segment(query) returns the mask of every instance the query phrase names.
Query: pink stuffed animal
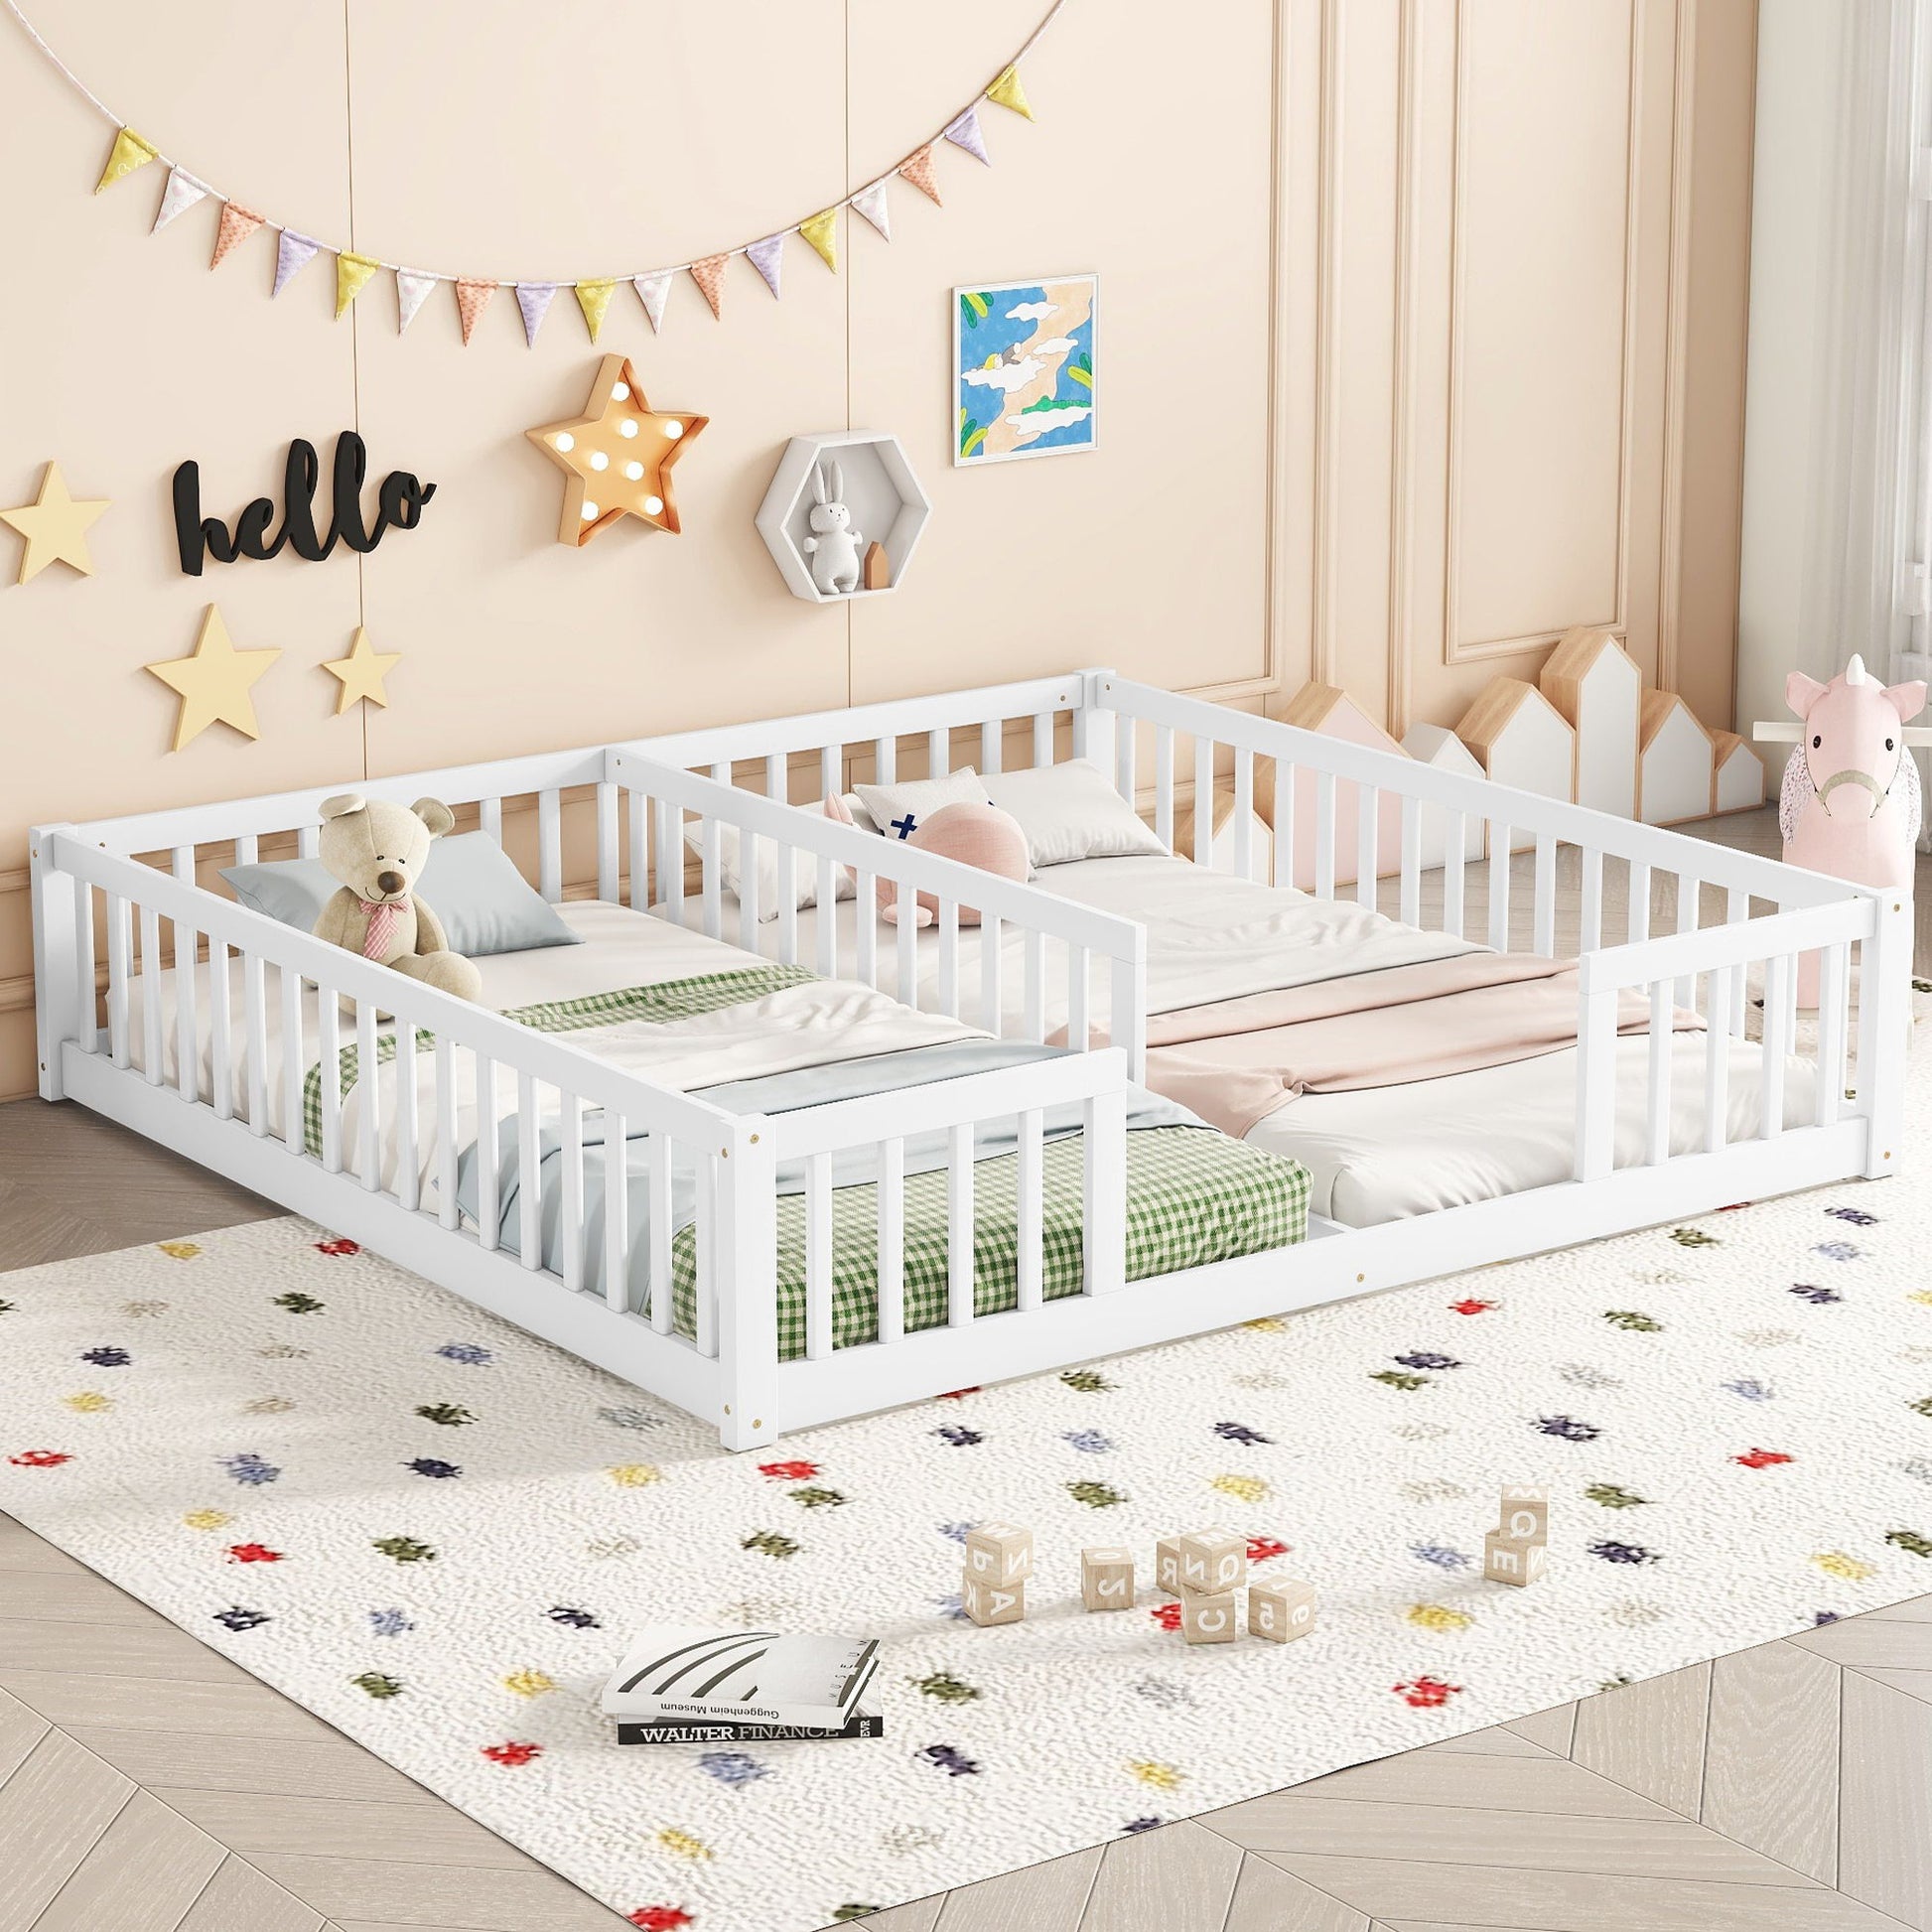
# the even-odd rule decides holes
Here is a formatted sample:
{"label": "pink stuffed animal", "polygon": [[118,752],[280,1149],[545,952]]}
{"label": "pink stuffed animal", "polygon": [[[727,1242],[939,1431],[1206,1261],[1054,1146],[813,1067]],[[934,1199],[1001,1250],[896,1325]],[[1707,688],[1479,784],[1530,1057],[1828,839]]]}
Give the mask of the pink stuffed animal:
{"label": "pink stuffed animal", "polygon": [[[986,803],[962,801],[937,808],[905,840],[906,845],[1023,883],[1030,875],[1030,852],[1025,832],[1013,815]],[[897,889],[894,883],[880,877],[874,881],[882,916],[891,924],[898,921]],[[938,901],[934,894],[918,893],[914,924],[923,928],[936,922]],[[827,798],[824,808],[827,815],[846,823],[854,822],[841,798]],[[982,921],[979,909],[961,904],[958,913],[960,925],[977,925]]]}
{"label": "pink stuffed animal", "polygon": [[[1779,819],[1785,862],[1870,886],[1912,889],[1915,845],[1923,819],[1917,765],[1905,746],[1904,724],[1924,707],[1928,689],[1922,681],[1881,688],[1855,654],[1844,673],[1824,685],[1796,671],[1787,678],[1786,702],[1803,721],[1802,737],[1787,765],[1780,794]],[[1817,1004],[1818,954],[1805,955],[1800,967],[1798,1001],[1807,1008]]]}

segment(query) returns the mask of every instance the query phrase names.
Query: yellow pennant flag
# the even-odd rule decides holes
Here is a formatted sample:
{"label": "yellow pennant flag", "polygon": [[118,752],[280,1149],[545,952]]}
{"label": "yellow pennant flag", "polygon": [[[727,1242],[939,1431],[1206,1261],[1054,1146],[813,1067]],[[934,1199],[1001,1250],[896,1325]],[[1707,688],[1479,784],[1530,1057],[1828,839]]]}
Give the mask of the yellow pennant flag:
{"label": "yellow pennant flag", "polygon": [[590,340],[596,344],[615,288],[614,280],[595,280],[575,283],[575,293],[585,320]]}
{"label": "yellow pennant flag", "polygon": [[338,255],[337,270],[337,296],[336,315],[339,320],[381,265],[377,262],[353,253],[345,253]]}
{"label": "yellow pennant flag", "polygon": [[157,159],[157,150],[129,128],[121,127],[117,132],[111,151],[95,189],[96,195]]}
{"label": "yellow pennant flag", "polygon": [[1031,120],[1035,118],[1015,64],[1004,69],[986,90],[986,98]]}
{"label": "yellow pennant flag", "polygon": [[837,272],[837,208],[827,208],[799,224],[798,231],[824,260],[829,268]]}

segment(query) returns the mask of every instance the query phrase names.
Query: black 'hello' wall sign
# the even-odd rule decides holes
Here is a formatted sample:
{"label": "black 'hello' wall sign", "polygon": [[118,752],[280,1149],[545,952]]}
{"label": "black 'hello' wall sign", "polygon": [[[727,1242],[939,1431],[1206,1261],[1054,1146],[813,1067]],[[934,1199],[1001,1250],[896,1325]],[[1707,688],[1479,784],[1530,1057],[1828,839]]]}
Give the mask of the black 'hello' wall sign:
{"label": "black 'hello' wall sign", "polygon": [[199,464],[185,461],[173,475],[173,500],[178,549],[183,573],[201,576],[206,557],[218,563],[275,557],[285,545],[306,560],[319,561],[330,555],[339,540],[357,553],[369,553],[389,528],[414,529],[437,486],[403,471],[391,472],[379,486],[377,514],[371,527],[363,522],[360,495],[368,461],[360,435],[345,431],[337,438],[332,471],[333,515],[326,538],[318,534],[313,503],[321,470],[315,446],[304,440],[292,441],[287,454],[284,483],[285,508],[281,528],[269,537],[276,509],[270,497],[253,499],[234,520],[232,532],[219,517],[202,517]]}

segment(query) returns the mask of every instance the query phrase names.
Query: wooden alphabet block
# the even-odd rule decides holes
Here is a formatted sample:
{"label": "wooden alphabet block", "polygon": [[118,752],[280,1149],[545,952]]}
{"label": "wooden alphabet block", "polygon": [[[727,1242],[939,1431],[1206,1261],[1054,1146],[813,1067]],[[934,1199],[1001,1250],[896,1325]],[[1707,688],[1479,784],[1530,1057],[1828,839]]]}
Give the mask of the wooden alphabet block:
{"label": "wooden alphabet block", "polygon": [[1547,1546],[1539,1542],[1510,1540],[1497,1532],[1490,1532],[1484,1539],[1484,1576],[1490,1581],[1521,1587],[1542,1578],[1547,1562]]}
{"label": "wooden alphabet block", "polygon": [[1549,1493],[1545,1487],[1530,1485],[1506,1485],[1502,1488],[1498,1534],[1511,1541],[1544,1543],[1548,1541]]}
{"label": "wooden alphabet block", "polygon": [[1025,1619],[1025,1585],[1021,1581],[1005,1587],[979,1580],[968,1570],[962,1581],[962,1605],[968,1618],[981,1627],[1014,1623]]}
{"label": "wooden alphabet block", "polygon": [[1306,1635],[1314,1627],[1316,1594],[1313,1585],[1286,1578],[1252,1584],[1248,1593],[1248,1626],[1251,1635],[1283,1644]]}
{"label": "wooden alphabet block", "polygon": [[1135,1595],[1135,1567],[1132,1551],[1116,1545],[1081,1549],[1081,1588],[1084,1607],[1089,1611],[1126,1609],[1132,1607]]}
{"label": "wooden alphabet block", "polygon": [[1178,1538],[1179,1581],[1182,1590],[1216,1594],[1239,1587],[1247,1579],[1246,1543],[1244,1539],[1211,1532],[1202,1532]]}
{"label": "wooden alphabet block", "polygon": [[1022,1582],[1031,1576],[1033,1571],[1034,1540],[1032,1532],[1004,1522],[987,1523],[968,1533],[965,1539],[965,1562],[967,1574],[983,1582],[1005,1587]]}
{"label": "wooden alphabet block", "polygon": [[1156,1582],[1159,1588],[1169,1595],[1178,1597],[1182,1592],[1180,1578],[1179,1537],[1159,1540],[1156,1547]]}
{"label": "wooden alphabet block", "polygon": [[1181,1631],[1188,1644],[1228,1643],[1236,1640],[1239,1630],[1239,1605],[1236,1593],[1232,1590],[1221,1592],[1199,1592],[1188,1590],[1181,1595]]}

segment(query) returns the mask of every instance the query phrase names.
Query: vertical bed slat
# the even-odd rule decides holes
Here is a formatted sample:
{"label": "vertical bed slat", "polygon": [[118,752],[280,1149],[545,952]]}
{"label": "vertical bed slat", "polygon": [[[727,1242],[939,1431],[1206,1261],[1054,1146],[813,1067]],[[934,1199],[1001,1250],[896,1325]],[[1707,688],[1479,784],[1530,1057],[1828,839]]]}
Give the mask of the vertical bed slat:
{"label": "vertical bed slat", "polygon": [[76,1025],[76,1042],[82,1051],[92,1055],[98,1051],[98,998],[96,986],[95,937],[93,903],[94,890],[90,883],[75,879],[73,894],[73,972]]}
{"label": "vertical bed slat", "polygon": [[1599,848],[1589,847],[1583,850],[1582,861],[1583,897],[1580,930],[1580,952],[1588,952],[1600,948],[1602,929],[1602,888],[1603,854]]}
{"label": "vertical bed slat", "polygon": [[1279,888],[1292,888],[1295,883],[1296,869],[1297,769],[1291,762],[1278,759],[1274,762],[1274,814],[1272,848],[1272,883]]}
{"label": "vertical bed slat", "polygon": [[[858,916],[855,925],[855,972],[858,979],[877,991],[879,985],[877,888],[876,876],[871,871],[857,870],[854,875]],[[833,925],[834,921],[821,921],[822,926]]]}
{"label": "vertical bed slat", "polygon": [[476,1087],[476,1191],[479,1246],[490,1252],[498,1247],[500,1232],[499,1182],[501,1156],[497,1119],[494,1064],[488,1056],[478,1050],[474,1055]]}
{"label": "vertical bed slat", "polygon": [[627,1255],[627,1184],[625,1127],[623,1116],[607,1108],[602,1115],[603,1155],[603,1286],[606,1305],[616,1312],[624,1312],[628,1308]]}
{"label": "vertical bed slat", "polygon": [[129,1030],[129,990],[131,943],[131,918],[129,902],[123,897],[111,893],[105,894],[105,913],[108,960],[108,996],[107,1005],[109,1041],[112,1064],[118,1069],[127,1069],[131,1060]]}
{"label": "vertical bed slat", "polygon": [[288,1153],[299,1156],[305,1153],[303,1094],[308,1063],[305,1047],[303,977],[288,966],[278,967],[282,1014],[280,1052],[283,1086],[283,1137]]}
{"label": "vertical bed slat", "polygon": [[237,865],[253,865],[259,861],[259,839],[257,834],[239,834],[234,841],[235,861]]}
{"label": "vertical bed slat", "polygon": [[1465,814],[1458,811],[1447,814],[1445,855],[1443,930],[1453,938],[1464,937],[1464,886],[1466,834],[1467,823]]}
{"label": "vertical bed slat", "polygon": [[1373,910],[1378,904],[1380,793],[1379,786],[1357,786],[1357,840],[1355,897],[1357,904]]}
{"label": "vertical bed slat", "polygon": [[[1614,1160],[1615,1104],[1615,1060],[1618,991],[1612,988],[1580,996],[1580,1010],[1574,1177],[1580,1181],[1598,1180],[1611,1173]],[[1507,860],[1507,838],[1503,854]]]}
{"label": "vertical bed slat", "polygon": [[1540,956],[1554,959],[1556,951],[1556,909],[1557,842],[1553,834],[1539,832],[1536,840],[1534,866],[1533,950]]}
{"label": "vertical bed slat", "polygon": [[[1726,1004],[1722,1013],[1715,1006],[1711,1011],[1712,1022],[1737,1038],[1745,1037],[1747,980],[1744,972],[1729,974],[1727,981],[1729,992]],[[1749,896],[1747,892],[1735,888],[1727,890],[1725,919],[1726,924],[1741,924],[1749,915]]]}
{"label": "vertical bed slat", "polygon": [[891,785],[897,781],[897,738],[890,734],[875,740],[874,752],[875,782],[881,785]]}
{"label": "vertical bed slat", "polygon": [[1043,1042],[1046,1032],[1044,1010],[1045,976],[1045,936],[1035,928],[1029,928],[1024,934],[1024,963],[1025,1038],[1036,1042]]}
{"label": "vertical bed slat", "polygon": [[1203,868],[1211,866],[1215,799],[1214,781],[1215,742],[1196,733],[1194,740],[1193,814],[1192,860]]}
{"label": "vertical bed slat", "polygon": [[340,996],[336,989],[317,982],[317,1022],[321,1158],[327,1172],[340,1173],[343,1166],[340,1014]]}
{"label": "vertical bed slat", "polygon": [[[1704,1148],[1709,1152],[1721,1152],[1728,1142],[1728,1092],[1730,1036],[1723,1025],[1708,1025],[1705,1043]],[[1729,1005],[1732,984],[1742,975],[1742,967],[1723,967],[1712,973],[1709,995],[1713,1015]]]}
{"label": "vertical bed slat", "polygon": [[1002,769],[1003,744],[1003,721],[995,719],[984,722],[981,727],[981,771],[987,774],[998,774]]}
{"label": "vertical bed slat", "polygon": [[[837,906],[837,866],[831,858],[821,855],[817,860],[815,896],[815,927],[817,939],[817,970],[823,978],[837,977],[839,941]],[[856,922],[863,925],[870,921],[861,915]]]}
{"label": "vertical bed slat", "polygon": [[805,1196],[806,1212],[806,1359],[827,1360],[833,1351],[833,1214],[832,1158],[828,1152],[818,1152],[807,1157]]}
{"label": "vertical bed slat", "polygon": [[142,903],[140,910],[140,983],[143,1025],[144,1076],[150,1085],[161,1086],[164,1076],[163,1022],[160,953],[160,923],[158,911],[150,904]]}
{"label": "vertical bed slat", "polygon": [[700,1158],[696,1201],[695,1246],[695,1275],[696,1299],[694,1329],[695,1346],[700,1354],[715,1359],[718,1352],[718,1216],[717,1154],[707,1150]]}
{"label": "vertical bed slat", "polygon": [[[1679,873],[1677,877],[1677,906],[1676,931],[1681,934],[1695,931],[1699,928],[1701,911],[1701,881],[1694,877]],[[1675,996],[1678,1006],[1694,1007],[1696,999],[1695,976],[1683,976],[1677,982]]]}
{"label": "vertical bed slat", "polygon": [[266,1032],[265,965],[261,956],[252,950],[242,953],[244,1054],[246,1073],[245,1098],[246,1117],[252,1134],[260,1139],[268,1133],[266,1072],[268,1047]]}
{"label": "vertical bed slat", "polygon": [[650,1133],[646,1142],[647,1229],[647,1273],[650,1326],[659,1333],[669,1333],[673,1323],[673,1307],[671,1164],[672,1137],[660,1130]]}
{"label": "vertical bed slat", "polygon": [[821,746],[819,753],[821,800],[828,800],[842,795],[842,747],[836,744]]}
{"label": "vertical bed slat", "polygon": [[[435,1131],[437,1166],[437,1210],[440,1227],[455,1231],[460,1225],[455,1047],[447,1035],[438,1034],[434,1039],[436,1116]],[[479,1172],[482,1167],[482,1145],[479,1141]]]}
{"label": "vertical bed slat", "polygon": [[653,801],[657,841],[657,897],[666,919],[679,924],[684,922],[685,873],[681,807],[660,799]]}
{"label": "vertical bed slat", "polygon": [[[722,938],[722,890],[721,823],[714,817],[707,815],[700,820],[702,868],[701,887],[705,935],[715,939]],[[713,762],[708,772],[713,781],[722,785],[730,782],[730,768],[727,762]]]}
{"label": "vertical bed slat", "polygon": [[620,848],[619,787],[612,781],[600,781],[597,786],[597,829],[598,898],[608,902],[617,902],[620,896]]}
{"label": "vertical bed slat", "polygon": [[738,943],[744,950],[755,953],[759,951],[759,927],[762,916],[760,872],[764,840],[748,828],[740,828],[739,920]]}
{"label": "vertical bed slat", "polygon": [[[297,849],[299,858],[315,859],[319,854],[320,826],[313,824],[308,824],[299,828],[297,834]],[[500,844],[500,823],[498,823],[497,838]]]}
{"label": "vertical bed slat", "polygon": [[939,975],[938,988],[939,1010],[949,1018],[957,1020],[961,1012],[959,964],[959,904],[950,898],[940,900],[937,924],[939,951]]}
{"label": "vertical bed slat", "polygon": [[559,1274],[567,1291],[580,1292],[584,1284],[584,1159],[582,1102],[577,1095],[559,1090],[560,1163]]}
{"label": "vertical bed slat", "polygon": [[927,733],[927,774],[929,778],[938,778],[949,774],[950,764],[950,733],[944,728],[936,728]]}
{"label": "vertical bed slat", "polygon": [[1796,962],[1795,955],[1777,955],[1766,961],[1760,1087],[1760,1137],[1769,1142],[1784,1132],[1784,1099],[1786,1059],[1790,1044],[1788,998]]}
{"label": "vertical bed slat", "polygon": [[1033,722],[1033,762],[1035,767],[1051,765],[1054,761],[1054,735],[1055,713],[1042,712],[1035,715]]}
{"label": "vertical bed slat", "polygon": [[1488,945],[1497,952],[1508,951],[1510,926],[1510,887],[1512,827],[1493,819],[1489,821],[1488,894]]}
{"label": "vertical bed slat", "polygon": [[[232,984],[229,947],[211,935],[208,942],[209,1050],[209,1098],[216,1119],[225,1120],[233,1117],[233,1067],[231,1037]],[[91,1020],[91,986],[88,987],[88,1004],[80,1010]]]}
{"label": "vertical bed slat", "polygon": [[1400,879],[1399,919],[1406,925],[1421,926],[1421,804],[1414,796],[1403,795],[1400,806]]}
{"label": "vertical bed slat", "polygon": [[973,1165],[974,1131],[971,1123],[948,1128],[948,1324],[956,1326],[970,1322],[974,1317],[975,1196]]}
{"label": "vertical bed slat", "polygon": [[903,1336],[904,1141],[895,1136],[880,1144],[880,1176],[877,1192],[877,1337],[882,1342],[895,1342]]}
{"label": "vertical bed slat", "polygon": [[1825,948],[1820,959],[1815,1122],[1820,1126],[1832,1125],[1841,1117],[1845,1080],[1849,987],[1849,945],[1843,943]]}
{"label": "vertical bed slat", "polygon": [[414,1211],[419,1203],[420,1164],[418,1118],[418,1045],[415,1026],[398,1021],[395,1027],[397,1053],[395,1064],[395,1197],[405,1210]]}
{"label": "vertical bed slat", "polygon": [[1137,776],[1138,719],[1119,715],[1116,720],[1115,760],[1116,789],[1131,806],[1137,803]]}
{"label": "vertical bed slat", "polygon": [[1114,1092],[1094,1096],[1085,1103],[1083,1125],[1083,1295],[1108,1295],[1126,1284],[1126,1248],[1125,1094]]}
{"label": "vertical bed slat", "polygon": [[1090,957],[1086,948],[1069,945],[1067,965],[1067,1015],[1065,1036],[1067,1045],[1075,1051],[1085,1050],[1089,1042],[1090,1025],[1089,979],[1090,975]]}
{"label": "vertical bed slat", "polygon": [[897,924],[896,947],[896,997],[899,1003],[915,1011],[919,1009],[917,945],[918,930],[914,917],[910,916],[914,902],[909,897]]}
{"label": "vertical bed slat", "polygon": [[561,792],[551,787],[538,793],[539,893],[546,902],[556,904],[562,897]]}
{"label": "vertical bed slat", "polygon": [[1163,845],[1172,851],[1173,830],[1173,735],[1172,727],[1160,725],[1155,728],[1156,775],[1155,830]]}
{"label": "vertical bed slat", "polygon": [[1651,888],[1650,867],[1645,863],[1631,862],[1627,873],[1626,942],[1639,944],[1650,936],[1650,907]]}
{"label": "vertical bed slat", "polygon": [[1671,1150],[1673,1012],[1669,983],[1659,981],[1649,987],[1647,1163],[1658,1166],[1670,1160]]}
{"label": "vertical bed slat", "polygon": [[628,904],[632,910],[648,911],[650,903],[650,854],[648,828],[649,802],[643,793],[631,789],[626,793],[629,845]]}
{"label": "vertical bed slat", "polygon": [[[174,920],[173,933],[177,1035],[176,1089],[181,1099],[191,1104],[200,1100],[200,1055],[197,971],[200,936],[194,928]],[[191,888],[196,885],[196,849],[191,845],[172,849],[171,869],[174,880]]]}
{"label": "vertical bed slat", "polygon": [[[798,902],[797,862],[794,848],[781,842],[775,852],[776,910],[778,918],[778,959],[786,965],[795,964],[797,959],[797,922]],[[788,804],[788,764],[783,754],[774,753],[766,756],[764,771],[764,789],[766,797],[775,803]]]}
{"label": "vertical bed slat", "polygon": [[1236,874],[1243,879],[1253,880],[1255,874],[1253,829],[1254,807],[1254,753],[1244,748],[1235,751],[1233,797],[1234,827],[1233,863]]}
{"label": "vertical bed slat", "polygon": [[1030,1108],[1021,1113],[1018,1160],[1016,1308],[1023,1312],[1040,1308],[1043,1279],[1043,1167],[1042,1112]]}
{"label": "vertical bed slat", "polygon": [[1336,859],[1336,781],[1333,772],[1318,769],[1314,774],[1314,856],[1313,873],[1314,897],[1330,901],[1335,896]]}
{"label": "vertical bed slat", "polygon": [[996,914],[987,912],[983,915],[981,931],[981,1029],[1000,1038],[1005,1035],[1002,1012],[1003,998],[1002,922]]}
{"label": "vertical bed slat", "polygon": [[373,1191],[378,1184],[381,1123],[380,1090],[381,1072],[377,1058],[376,1011],[371,1002],[358,998],[355,1002],[355,1039],[357,1060],[356,1091],[360,1109],[357,1168],[358,1178],[365,1190]]}
{"label": "vertical bed slat", "polygon": [[519,1068],[517,1075],[517,1125],[519,1259],[525,1270],[536,1270],[541,1264],[543,1213],[541,1183],[538,1095],[535,1077]]}
{"label": "vertical bed slat", "polygon": [[500,847],[502,843],[502,802],[500,797],[490,797],[479,801],[480,827],[490,840]]}

